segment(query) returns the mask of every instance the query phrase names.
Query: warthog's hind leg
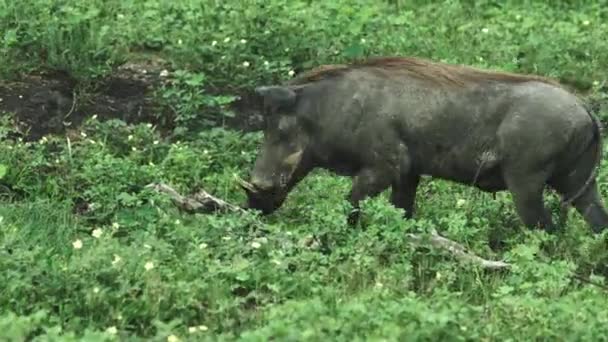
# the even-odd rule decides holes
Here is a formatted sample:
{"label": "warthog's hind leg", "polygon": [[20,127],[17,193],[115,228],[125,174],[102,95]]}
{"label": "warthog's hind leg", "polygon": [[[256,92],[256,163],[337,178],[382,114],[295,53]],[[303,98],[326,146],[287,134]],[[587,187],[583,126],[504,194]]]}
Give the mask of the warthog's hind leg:
{"label": "warthog's hind leg", "polygon": [[518,214],[525,225],[530,228],[541,228],[552,233],[555,229],[549,210],[545,207],[543,199],[543,193],[548,175],[550,171],[544,170],[538,170],[533,172],[519,168],[512,170],[506,170],[504,175],[507,186],[513,197],[514,203]]}
{"label": "warthog's hind leg", "polygon": [[[594,180],[590,182],[585,191],[575,198],[572,204],[583,218],[591,227],[595,233],[601,233],[604,229],[608,228],[608,213],[602,201],[596,181]],[[559,179],[551,184],[566,200],[580,189],[582,182],[577,182],[570,179]]]}

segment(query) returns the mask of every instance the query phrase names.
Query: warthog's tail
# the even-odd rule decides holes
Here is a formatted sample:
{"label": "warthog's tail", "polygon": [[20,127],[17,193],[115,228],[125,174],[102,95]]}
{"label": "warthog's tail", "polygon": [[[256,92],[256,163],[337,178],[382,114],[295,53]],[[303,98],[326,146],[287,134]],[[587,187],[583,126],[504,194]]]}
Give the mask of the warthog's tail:
{"label": "warthog's tail", "polygon": [[595,141],[597,146],[596,150],[596,154],[595,161],[589,176],[581,187],[576,194],[575,194],[568,199],[562,199],[562,209],[564,209],[573,202],[581,196],[582,196],[596,177],[599,166],[602,160],[603,144],[601,124],[600,120],[595,116],[593,108],[591,108],[592,104],[585,103],[584,106],[585,109],[594,124],[594,139],[591,141],[590,145]]}

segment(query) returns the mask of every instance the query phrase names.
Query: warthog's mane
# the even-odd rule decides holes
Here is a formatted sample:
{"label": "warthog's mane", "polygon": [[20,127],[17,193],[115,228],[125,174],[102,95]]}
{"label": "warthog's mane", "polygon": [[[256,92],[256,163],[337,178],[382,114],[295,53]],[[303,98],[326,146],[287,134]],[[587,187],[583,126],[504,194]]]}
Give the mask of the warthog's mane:
{"label": "warthog's mane", "polygon": [[382,72],[383,76],[397,78],[404,75],[412,76],[441,85],[454,85],[463,86],[469,84],[476,84],[491,81],[519,83],[534,81],[560,86],[556,80],[540,76],[481,69],[469,66],[443,63],[413,57],[377,57],[346,64],[323,65],[302,74],[290,81],[289,84],[295,85],[308,83],[337,77],[345,74],[353,70],[360,70],[364,69]]}

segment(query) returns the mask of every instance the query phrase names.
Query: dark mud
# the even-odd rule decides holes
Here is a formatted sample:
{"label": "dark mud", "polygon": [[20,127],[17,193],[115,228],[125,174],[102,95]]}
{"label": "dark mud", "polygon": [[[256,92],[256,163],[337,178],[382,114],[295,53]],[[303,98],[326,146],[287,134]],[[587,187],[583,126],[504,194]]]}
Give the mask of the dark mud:
{"label": "dark mud", "polygon": [[[88,85],[82,85],[65,73],[55,72],[42,72],[23,76],[17,81],[8,82],[0,80],[0,115],[14,114],[18,131],[25,140],[37,140],[48,134],[63,134],[78,127],[86,118],[96,115],[100,120],[120,119],[128,123],[154,123],[164,133],[169,134],[174,127],[159,123],[168,121],[160,118],[173,116],[171,109],[165,108],[158,102],[154,92],[167,82],[166,71],[169,65],[161,60],[149,60],[142,62],[130,62],[121,66],[110,76]],[[242,94],[240,99],[231,108],[236,116],[223,122],[228,128],[251,131],[260,129],[260,119],[258,105],[249,94]]]}

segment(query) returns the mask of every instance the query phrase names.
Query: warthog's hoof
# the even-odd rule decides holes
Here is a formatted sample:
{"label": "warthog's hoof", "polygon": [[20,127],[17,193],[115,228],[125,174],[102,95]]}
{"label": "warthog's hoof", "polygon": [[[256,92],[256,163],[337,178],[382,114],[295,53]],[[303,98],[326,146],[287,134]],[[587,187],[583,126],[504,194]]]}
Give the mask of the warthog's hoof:
{"label": "warthog's hoof", "polygon": [[360,218],[360,209],[356,208],[358,209],[353,209],[349,214],[347,218],[347,224],[350,226],[355,226],[359,220]]}

